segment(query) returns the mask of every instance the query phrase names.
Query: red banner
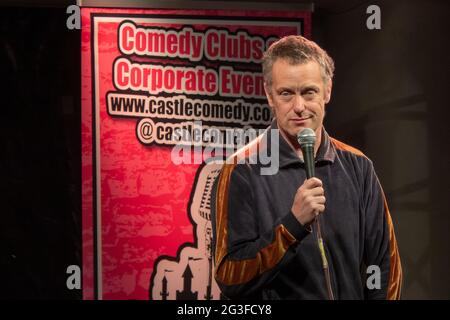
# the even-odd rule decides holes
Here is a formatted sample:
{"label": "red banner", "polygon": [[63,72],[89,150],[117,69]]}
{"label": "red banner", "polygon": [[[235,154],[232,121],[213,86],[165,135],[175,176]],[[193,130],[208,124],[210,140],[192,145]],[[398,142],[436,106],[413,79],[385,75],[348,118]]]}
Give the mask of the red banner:
{"label": "red banner", "polygon": [[265,98],[261,68],[261,60],[264,50],[277,38],[290,34],[310,35],[310,12],[292,11],[149,10],[135,9],[102,9],[82,8],[82,134],[83,294],[85,299],[220,299],[220,292],[212,277],[211,234],[209,199],[212,184],[219,171],[220,165],[204,165],[210,159],[223,158],[259,134],[271,121],[270,109]]}

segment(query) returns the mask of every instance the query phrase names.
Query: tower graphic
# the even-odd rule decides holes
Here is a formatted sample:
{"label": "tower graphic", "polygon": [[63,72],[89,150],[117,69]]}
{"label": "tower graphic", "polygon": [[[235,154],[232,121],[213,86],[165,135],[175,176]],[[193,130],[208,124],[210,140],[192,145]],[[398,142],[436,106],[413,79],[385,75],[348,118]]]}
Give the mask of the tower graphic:
{"label": "tower graphic", "polygon": [[168,288],[168,281],[166,275],[167,272],[173,272],[173,270],[164,269],[164,275],[162,281],[162,289],[160,293],[162,300],[167,300],[167,298],[170,294]]}
{"label": "tower graphic", "polygon": [[162,289],[161,294],[162,300],[167,300],[167,298],[169,295],[167,288],[167,279],[165,275],[162,280]]}
{"label": "tower graphic", "polygon": [[181,291],[177,290],[176,296],[176,300],[197,300],[198,294],[198,292],[193,292],[192,289],[192,282],[193,274],[190,267],[189,262],[188,263],[182,276],[183,278],[183,290]]}

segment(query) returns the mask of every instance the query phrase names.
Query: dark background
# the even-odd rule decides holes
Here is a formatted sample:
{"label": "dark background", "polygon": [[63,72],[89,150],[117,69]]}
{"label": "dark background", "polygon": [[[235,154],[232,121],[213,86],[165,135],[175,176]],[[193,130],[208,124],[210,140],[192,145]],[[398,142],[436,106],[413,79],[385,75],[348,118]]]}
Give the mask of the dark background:
{"label": "dark background", "polygon": [[[332,99],[327,107],[326,128],[331,135],[362,150],[372,159],[386,194],[395,226],[404,272],[403,299],[450,299],[449,147],[448,104],[449,76],[449,54],[447,17],[450,7],[447,1],[339,1],[323,0],[315,2],[312,25],[313,37],[335,59],[336,69]],[[66,286],[66,268],[72,264],[81,265],[81,174],[80,31],[66,29],[66,8],[72,1],[2,1],[0,5],[0,56],[1,94],[0,159],[1,169],[0,190],[1,198],[0,221],[0,298],[62,299],[82,299],[81,290],[68,290]],[[381,30],[367,30],[366,25],[366,7],[375,3],[381,7]],[[290,2],[285,0],[282,5],[288,6]]]}

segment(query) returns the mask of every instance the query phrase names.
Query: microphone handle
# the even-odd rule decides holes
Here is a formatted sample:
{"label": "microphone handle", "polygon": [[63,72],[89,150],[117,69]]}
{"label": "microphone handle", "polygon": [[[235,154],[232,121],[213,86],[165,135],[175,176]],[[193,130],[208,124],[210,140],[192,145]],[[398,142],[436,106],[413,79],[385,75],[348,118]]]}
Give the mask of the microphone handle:
{"label": "microphone handle", "polygon": [[302,148],[306,173],[308,179],[311,178],[315,176],[314,153],[313,146],[311,145],[307,145]]}
{"label": "microphone handle", "polygon": [[[320,225],[320,216],[317,216],[313,222],[313,230],[316,230],[315,235],[316,233],[317,242],[322,261],[322,265],[324,272],[329,300],[334,300],[334,297],[331,284],[331,279],[323,241]],[[304,161],[306,173],[308,179],[315,176],[315,170],[314,151],[312,145],[307,145],[302,148],[302,152],[304,157]]]}

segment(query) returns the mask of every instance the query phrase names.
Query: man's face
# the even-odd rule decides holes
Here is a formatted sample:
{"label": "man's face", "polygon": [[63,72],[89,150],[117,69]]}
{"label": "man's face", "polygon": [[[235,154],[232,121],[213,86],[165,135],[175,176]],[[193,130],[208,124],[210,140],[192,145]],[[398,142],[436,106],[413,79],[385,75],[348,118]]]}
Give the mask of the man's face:
{"label": "man's face", "polygon": [[318,137],[320,137],[320,132],[325,114],[325,104],[329,102],[331,94],[331,81],[324,83],[319,64],[314,61],[294,65],[283,59],[279,59],[273,64],[272,71],[272,84],[271,88],[266,87],[266,93],[269,104],[274,112],[278,126],[283,136],[296,144],[297,139],[296,134],[306,127],[313,129]]}

